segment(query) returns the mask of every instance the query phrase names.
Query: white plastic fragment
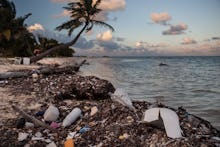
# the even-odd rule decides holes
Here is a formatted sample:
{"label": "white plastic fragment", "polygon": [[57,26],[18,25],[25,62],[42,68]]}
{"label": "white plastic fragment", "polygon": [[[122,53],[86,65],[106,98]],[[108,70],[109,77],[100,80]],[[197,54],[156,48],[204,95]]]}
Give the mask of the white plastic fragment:
{"label": "white plastic fragment", "polygon": [[25,125],[26,128],[30,128],[34,127],[34,124],[29,122],[26,122]]}
{"label": "white plastic fragment", "polygon": [[34,136],[38,137],[42,137],[42,133],[38,132],[34,134],[36,135]]}
{"label": "white plastic fragment", "polygon": [[152,122],[153,124],[153,121],[159,120],[159,118],[160,116],[162,120],[164,125],[167,136],[171,138],[178,138],[182,137],[181,133],[182,131],[180,127],[178,115],[173,111],[167,108],[152,108],[145,111],[144,121],[148,122]]}
{"label": "white plastic fragment", "polygon": [[19,133],[18,136],[18,141],[22,141],[26,139],[28,139],[26,138],[30,135],[27,133]]}
{"label": "white plastic fragment", "polygon": [[75,121],[76,121],[78,117],[80,117],[82,111],[78,108],[74,108],[65,118],[63,121],[62,126],[65,127],[69,126],[70,125]]}
{"label": "white plastic fragment", "polygon": [[24,57],[23,60],[23,64],[26,65],[30,65],[30,58]]}
{"label": "white plastic fragment", "polygon": [[171,138],[178,138],[182,137],[181,132],[182,132],[180,127],[178,115],[176,114],[177,113],[167,108],[161,108],[160,111],[161,117],[163,121],[165,128],[167,136]]}
{"label": "white plastic fragment", "polygon": [[56,121],[59,116],[59,111],[55,106],[51,105],[49,107],[44,114],[44,120],[47,121]]}
{"label": "white plastic fragment", "polygon": [[144,121],[149,122],[156,121],[154,120],[159,120],[159,114],[160,108],[150,108],[152,109],[148,109],[146,112],[145,110]]}
{"label": "white plastic fragment", "polygon": [[111,97],[112,100],[115,101],[116,101],[120,103],[125,106],[129,107],[131,109],[135,110],[135,108],[134,108],[131,100],[127,93],[128,92],[123,91],[125,90],[121,88],[117,88],[114,93]]}
{"label": "white plastic fragment", "polygon": [[47,145],[45,146],[48,147],[57,147],[57,145],[53,142],[52,142]]}
{"label": "white plastic fragment", "polygon": [[36,137],[34,136],[30,139],[33,141],[43,141],[46,140],[42,137]]}
{"label": "white plastic fragment", "polygon": [[74,137],[77,133],[78,132],[70,132],[67,137],[66,139],[73,139]]}
{"label": "white plastic fragment", "polygon": [[95,106],[91,108],[91,111],[90,116],[91,116],[95,115],[98,111],[98,108]]}
{"label": "white plastic fragment", "polygon": [[49,139],[48,139],[43,140],[47,143],[50,143],[53,142]]}

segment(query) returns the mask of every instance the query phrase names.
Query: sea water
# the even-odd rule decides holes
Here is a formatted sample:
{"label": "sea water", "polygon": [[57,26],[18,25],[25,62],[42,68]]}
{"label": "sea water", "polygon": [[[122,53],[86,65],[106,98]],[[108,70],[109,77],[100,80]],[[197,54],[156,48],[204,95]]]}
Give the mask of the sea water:
{"label": "sea water", "polygon": [[[220,130],[220,57],[116,57],[112,58],[97,58],[89,59],[90,65],[84,66],[80,69],[86,75],[94,75],[109,80],[117,88],[124,88],[132,99],[146,100],[152,102],[154,102],[159,96],[161,101],[165,104],[175,108],[182,106],[190,113],[197,115],[211,122],[216,127]],[[164,63],[169,66],[159,66],[160,63]]]}

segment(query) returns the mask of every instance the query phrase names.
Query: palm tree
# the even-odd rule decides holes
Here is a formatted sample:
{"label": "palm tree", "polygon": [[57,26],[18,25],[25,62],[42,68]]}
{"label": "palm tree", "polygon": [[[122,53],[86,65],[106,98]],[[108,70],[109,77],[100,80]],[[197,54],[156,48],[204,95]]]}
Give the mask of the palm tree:
{"label": "palm tree", "polygon": [[57,51],[55,50],[65,49],[75,44],[79,38],[81,34],[85,31],[90,31],[93,27],[94,25],[98,25],[106,27],[113,31],[114,31],[114,28],[108,24],[106,23],[95,19],[95,16],[102,11],[102,10],[98,8],[102,0],[98,0],[95,2],[92,1],[94,0],[79,0],[78,2],[74,2],[68,3],[68,6],[63,8],[69,11],[71,15],[71,20],[68,21],[57,27],[56,30],[60,31],[64,29],[68,30],[68,35],[70,36],[76,28],[82,27],[81,28],[81,29],[72,41],[52,48],[42,53],[37,56],[31,57],[31,63],[39,60],[48,55],[52,52]]}
{"label": "palm tree", "polygon": [[33,55],[32,51],[34,42],[33,35],[29,33],[24,22],[31,14],[30,13],[24,16],[25,17],[20,17],[16,18],[16,11],[14,3],[8,0],[0,0],[0,52],[4,53],[3,54],[3,55],[14,56],[20,56],[18,55],[28,56]]}

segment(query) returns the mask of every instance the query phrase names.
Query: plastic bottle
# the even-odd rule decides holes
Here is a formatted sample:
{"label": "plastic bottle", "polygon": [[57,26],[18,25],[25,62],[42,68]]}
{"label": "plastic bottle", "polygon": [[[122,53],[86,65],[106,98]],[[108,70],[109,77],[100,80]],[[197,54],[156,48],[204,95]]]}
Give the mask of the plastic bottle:
{"label": "plastic bottle", "polygon": [[82,111],[78,108],[74,108],[65,118],[63,121],[62,126],[65,127],[70,126],[73,122],[77,120],[77,119],[81,114]]}

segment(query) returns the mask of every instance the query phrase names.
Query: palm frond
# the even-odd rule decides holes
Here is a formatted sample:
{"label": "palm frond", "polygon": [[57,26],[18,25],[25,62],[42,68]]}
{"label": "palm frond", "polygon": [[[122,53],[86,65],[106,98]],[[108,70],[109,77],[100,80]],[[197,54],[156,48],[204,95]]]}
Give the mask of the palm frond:
{"label": "palm frond", "polygon": [[79,25],[75,25],[77,24],[82,24],[78,19],[74,19],[69,21],[68,21],[57,27],[56,26],[56,30],[60,31],[64,29],[68,29],[72,28]]}
{"label": "palm frond", "polygon": [[92,22],[96,25],[102,26],[107,28],[111,30],[113,33],[115,31],[113,27],[110,25],[104,22],[96,20],[91,20],[91,22]]}
{"label": "palm frond", "polygon": [[96,8],[101,4],[102,0],[97,0],[93,7],[94,8]]}

